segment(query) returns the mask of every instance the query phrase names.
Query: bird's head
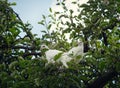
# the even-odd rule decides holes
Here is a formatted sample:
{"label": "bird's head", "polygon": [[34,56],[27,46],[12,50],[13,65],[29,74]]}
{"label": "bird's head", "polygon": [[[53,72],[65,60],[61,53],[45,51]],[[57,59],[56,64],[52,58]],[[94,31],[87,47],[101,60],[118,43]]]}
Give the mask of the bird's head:
{"label": "bird's head", "polygon": [[83,42],[81,41],[79,41],[78,44],[78,46],[83,46]]}
{"label": "bird's head", "polygon": [[42,44],[40,48],[40,50],[48,50],[49,49],[47,45],[43,44]]}
{"label": "bird's head", "polygon": [[40,48],[41,52],[41,54],[43,54],[44,55],[46,51],[50,50],[49,49],[47,45],[43,44],[42,44]]}

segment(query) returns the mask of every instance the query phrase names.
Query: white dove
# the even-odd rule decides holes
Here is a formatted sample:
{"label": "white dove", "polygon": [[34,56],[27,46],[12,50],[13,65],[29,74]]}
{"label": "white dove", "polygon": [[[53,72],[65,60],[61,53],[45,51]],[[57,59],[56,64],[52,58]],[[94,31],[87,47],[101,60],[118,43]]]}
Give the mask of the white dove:
{"label": "white dove", "polygon": [[84,54],[83,47],[83,42],[79,42],[78,46],[76,47],[74,47],[67,52],[63,53],[60,58],[60,59],[57,60],[61,62],[62,62],[63,66],[64,65],[67,69],[68,67],[67,63],[74,59],[78,60],[77,61],[78,64],[82,58]]}
{"label": "white dove", "polygon": [[67,63],[71,61],[72,59],[66,51],[65,54],[64,52],[61,56],[57,61],[57,62],[61,62],[64,67],[68,68],[68,67]]}
{"label": "white dove", "polygon": [[[78,62],[79,62],[84,54],[83,49],[83,42],[80,42],[77,47],[74,47],[67,52],[63,52],[58,50],[53,49],[49,49],[48,46],[44,45],[46,44],[41,45],[41,50],[45,50],[45,54],[46,58],[48,60],[48,64],[49,63],[61,62],[62,63],[64,67],[68,68],[68,67],[67,63],[70,62],[70,61],[78,56],[82,56],[80,57]],[[59,55],[60,53],[60,57],[56,59],[58,60],[55,61],[54,59],[56,55]]]}
{"label": "white dove", "polygon": [[71,54],[74,56],[82,55],[84,53],[83,48],[83,42],[79,42],[78,45],[79,46],[74,47],[68,51],[68,54],[72,55]]}
{"label": "white dove", "polygon": [[53,49],[49,49],[48,46],[47,47],[44,43],[43,46],[42,44],[40,49],[44,51],[42,52],[45,52],[45,56],[49,64],[50,63],[54,63],[55,62],[54,59],[54,57],[58,54],[63,52],[58,50]]}

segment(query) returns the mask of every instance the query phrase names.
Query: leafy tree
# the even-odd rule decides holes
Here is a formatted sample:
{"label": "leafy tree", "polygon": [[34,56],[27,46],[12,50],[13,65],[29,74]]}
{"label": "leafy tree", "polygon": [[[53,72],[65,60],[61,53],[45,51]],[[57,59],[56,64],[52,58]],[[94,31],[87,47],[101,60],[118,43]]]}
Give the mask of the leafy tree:
{"label": "leafy tree", "polygon": [[[48,16],[49,18],[50,16],[51,20],[48,25],[49,26],[52,22],[53,27],[55,23],[56,25],[56,30],[51,32],[51,34],[48,34],[53,36],[56,34],[57,34],[55,38],[50,36],[51,40],[53,40],[58,37],[57,41],[62,40],[63,37],[65,40],[65,34],[68,33],[70,34],[70,38],[73,44],[74,40],[82,39],[84,43],[84,52],[88,52],[88,56],[87,54],[85,58],[85,63],[81,66],[79,67],[84,68],[82,70],[79,68],[79,71],[82,72],[78,74],[83,76],[79,78],[77,75],[78,80],[81,80],[80,83],[84,83],[79,86],[81,87],[85,86],[83,87],[94,88],[101,88],[106,87],[106,88],[110,87],[111,88],[115,87],[119,88],[120,84],[119,83],[119,60],[120,52],[119,54],[120,48],[119,49],[120,45],[120,32],[119,28],[120,24],[120,11],[119,6],[120,2],[115,0],[89,0],[87,3],[87,4],[80,5],[79,2],[71,2],[79,7],[78,8],[79,13],[78,15],[74,15],[74,10],[70,9],[69,10],[66,6],[65,0],[62,2],[58,0],[58,1],[57,5],[63,7],[63,11],[61,12],[53,12],[51,8],[50,7],[50,11],[52,14]],[[59,35],[62,35],[62,37],[60,36]],[[45,35],[44,35],[45,37],[47,36]],[[42,23],[44,22],[43,20]],[[81,9],[82,7],[82,11]]]}
{"label": "leafy tree", "polygon": [[[0,45],[0,87],[3,88],[8,88],[12,87],[12,88],[20,87],[20,85],[24,85],[28,88],[30,85],[25,85],[28,84],[29,82],[30,81],[26,81],[26,84],[24,83],[25,75],[22,75],[22,71],[26,69],[23,68],[25,63],[24,61],[20,62],[20,61],[25,59],[27,60],[31,60],[32,56],[30,55],[34,55],[36,57],[40,56],[40,54],[41,53],[37,52],[39,48],[40,43],[40,39],[36,38],[31,32],[31,28],[30,24],[24,24],[20,18],[19,17],[17,13],[9,6],[14,5],[16,4],[14,3],[8,3],[7,0],[1,0],[0,3],[0,40],[1,38]],[[23,63],[22,65],[23,67],[18,66],[20,65],[18,64]],[[22,32],[24,33],[23,36],[20,36]],[[22,82],[21,78],[22,76],[24,78]],[[27,69],[27,66],[26,67]],[[17,85],[14,85],[15,84]]]}
{"label": "leafy tree", "polygon": [[[78,1],[71,3],[78,6],[78,14],[74,14],[74,10],[66,8],[66,1],[57,0],[57,5],[63,7],[63,11],[59,12],[54,12],[51,7],[50,10],[51,14],[48,16],[50,20],[48,21],[46,16],[43,15],[43,20],[38,23],[46,27],[46,30],[42,30],[43,34],[42,38],[37,38],[36,35],[31,33],[32,28],[29,23],[23,23],[19,16],[11,7],[11,5],[15,5],[15,3],[10,3],[6,0],[0,0],[0,40],[1,38],[0,45],[0,87],[3,88],[21,88],[19,87],[28,88],[85,88],[120,88],[120,52],[119,54],[120,48],[120,0],[89,0],[86,4],[80,5]],[[58,49],[64,51],[68,51],[72,47],[76,45],[76,41],[78,41],[81,40],[84,42],[84,52],[88,54],[86,54],[83,59],[80,63],[76,64],[76,62],[72,61],[68,63],[69,68],[61,68],[61,63],[50,64],[46,65],[47,61],[41,57],[42,54],[39,49],[40,44],[44,43],[48,45],[52,48]],[[69,39],[65,37],[67,33],[70,35]],[[71,42],[67,42],[68,39]]]}

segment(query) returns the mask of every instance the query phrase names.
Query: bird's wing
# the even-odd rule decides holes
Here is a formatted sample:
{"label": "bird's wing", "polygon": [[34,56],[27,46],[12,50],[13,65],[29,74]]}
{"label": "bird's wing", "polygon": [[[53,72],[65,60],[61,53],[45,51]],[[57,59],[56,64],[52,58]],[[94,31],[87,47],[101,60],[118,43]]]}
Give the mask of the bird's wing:
{"label": "bird's wing", "polygon": [[49,50],[45,52],[46,56],[46,58],[53,59],[55,55],[56,55],[62,52],[63,51],[55,50]]}

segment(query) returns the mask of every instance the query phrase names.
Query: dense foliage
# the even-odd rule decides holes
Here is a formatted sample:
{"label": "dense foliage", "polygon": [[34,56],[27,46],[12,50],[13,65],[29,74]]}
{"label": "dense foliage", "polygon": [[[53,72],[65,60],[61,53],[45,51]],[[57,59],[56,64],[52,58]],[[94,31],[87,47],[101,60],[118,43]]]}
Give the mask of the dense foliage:
{"label": "dense foliage", "polygon": [[[76,1],[77,2],[72,2],[73,5],[77,5],[78,9],[78,14],[74,14],[74,10],[66,8],[66,0],[61,1],[57,0],[57,6],[62,6],[63,10],[59,12],[55,12],[50,8],[49,22],[47,21],[47,17],[43,15],[43,20],[38,23],[45,26],[47,30],[43,30],[43,34],[42,38],[37,38],[36,35],[31,33],[32,28],[30,24],[26,23],[27,24],[23,23],[19,16],[11,7],[11,5],[15,5],[15,3],[10,3],[6,0],[0,0],[0,40],[1,38],[0,45],[0,88],[22,88],[20,87],[27,88],[84,88],[120,88],[120,30],[120,0],[90,0],[85,4],[81,5],[79,4],[80,0]],[[69,62],[69,68],[61,68],[61,63],[49,64],[46,66],[47,61],[41,57],[42,55],[40,51],[40,46],[43,42],[50,47],[56,49],[64,51],[68,50],[72,47],[76,45],[76,41],[81,40],[84,42],[84,51],[86,54],[81,62],[77,64],[73,61]],[[70,35],[68,43],[67,41],[66,34]]]}

